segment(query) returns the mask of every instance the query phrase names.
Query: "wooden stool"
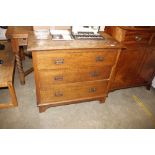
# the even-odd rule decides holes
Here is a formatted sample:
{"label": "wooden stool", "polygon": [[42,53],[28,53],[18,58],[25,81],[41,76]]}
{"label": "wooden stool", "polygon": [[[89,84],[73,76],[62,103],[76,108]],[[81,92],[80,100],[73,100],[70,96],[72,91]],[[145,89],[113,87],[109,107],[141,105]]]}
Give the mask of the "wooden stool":
{"label": "wooden stool", "polygon": [[8,103],[0,103],[0,109],[5,108],[14,107],[18,105],[17,102],[17,100],[14,87],[13,84],[14,67],[15,65],[15,58],[12,53],[11,50],[11,46],[9,42],[5,41],[0,41],[0,43],[5,45],[5,49],[4,50],[0,50],[0,88],[5,88],[6,86],[9,90],[11,98],[11,101]]}

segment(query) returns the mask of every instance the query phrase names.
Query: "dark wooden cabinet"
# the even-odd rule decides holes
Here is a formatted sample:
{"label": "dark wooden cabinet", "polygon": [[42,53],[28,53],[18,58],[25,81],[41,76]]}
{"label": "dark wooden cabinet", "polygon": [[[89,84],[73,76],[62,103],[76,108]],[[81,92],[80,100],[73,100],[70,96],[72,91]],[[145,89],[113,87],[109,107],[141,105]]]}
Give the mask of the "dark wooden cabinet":
{"label": "dark wooden cabinet", "polygon": [[116,75],[114,79],[113,83],[111,87],[111,90],[136,86],[140,86],[144,85],[149,86],[155,74],[155,51],[154,36],[155,28],[153,27],[146,27],[148,28],[140,27],[137,28],[133,27],[106,27],[106,32],[113,36],[114,38],[125,45],[127,47],[121,52],[116,68]]}
{"label": "dark wooden cabinet", "polygon": [[[117,66],[116,71],[116,75],[113,82],[112,86],[114,89],[121,88],[131,87],[137,85],[139,83],[141,83],[141,75],[139,74],[140,70],[140,66],[144,57],[145,51],[142,47],[141,49],[125,49],[124,52],[121,53],[120,56]],[[139,51],[140,50],[142,51]]]}
{"label": "dark wooden cabinet", "polygon": [[148,83],[150,80],[151,82],[155,74],[155,47],[148,47],[150,48],[146,49],[144,62],[143,63],[141,70],[139,74],[139,76],[143,79],[144,83]]}

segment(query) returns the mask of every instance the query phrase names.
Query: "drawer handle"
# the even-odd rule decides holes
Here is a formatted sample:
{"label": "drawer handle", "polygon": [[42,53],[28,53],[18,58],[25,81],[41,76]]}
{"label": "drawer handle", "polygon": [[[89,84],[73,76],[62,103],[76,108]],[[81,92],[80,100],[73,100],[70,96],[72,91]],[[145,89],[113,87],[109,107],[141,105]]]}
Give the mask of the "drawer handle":
{"label": "drawer handle", "polygon": [[96,88],[92,87],[94,88],[90,88],[89,91],[91,93],[92,93],[96,92]]}
{"label": "drawer handle", "polygon": [[63,93],[61,92],[55,92],[55,96],[58,97],[64,96],[63,95]]}
{"label": "drawer handle", "polygon": [[137,41],[141,41],[142,39],[142,37],[137,35],[136,37],[135,35],[135,40]]}
{"label": "drawer handle", "polygon": [[0,64],[3,64],[5,62],[2,60],[0,60]]}
{"label": "drawer handle", "polygon": [[64,64],[64,59],[62,58],[58,58],[55,60],[55,64]]}
{"label": "drawer handle", "polygon": [[93,77],[97,77],[99,74],[98,75],[97,71],[92,71],[94,72],[90,72],[90,76]]}
{"label": "drawer handle", "polygon": [[62,81],[63,80],[63,76],[55,76],[54,79],[56,81]]}
{"label": "drawer handle", "polygon": [[96,62],[101,62],[105,59],[101,56],[97,56],[96,58]]}

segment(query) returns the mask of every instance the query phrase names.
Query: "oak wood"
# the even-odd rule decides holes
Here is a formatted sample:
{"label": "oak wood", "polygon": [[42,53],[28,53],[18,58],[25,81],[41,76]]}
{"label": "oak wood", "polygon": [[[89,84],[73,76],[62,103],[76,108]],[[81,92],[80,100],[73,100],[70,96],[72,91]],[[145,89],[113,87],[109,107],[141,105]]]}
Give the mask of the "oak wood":
{"label": "oak wood", "polygon": [[[32,52],[34,69],[36,86],[37,102],[38,106],[40,107],[39,110],[41,112],[45,111],[48,107],[54,106],[61,105],[90,100],[99,100],[102,104],[109,91],[108,89],[110,86],[110,82],[114,76],[115,67],[117,63],[120,52],[120,49],[86,49],[78,50],[74,49],[68,50],[62,50],[36,51]],[[72,64],[69,64],[64,67],[55,67],[55,63],[51,63],[51,57],[62,58],[57,56],[63,55],[66,58],[71,57]],[[100,93],[94,91],[94,97],[92,94],[88,95],[88,90],[82,94],[81,98],[79,94],[80,94],[84,88],[89,86],[88,83],[93,83],[94,85],[98,83],[97,87],[100,91]],[[68,77],[62,82],[61,80],[57,83],[49,77],[54,77],[62,73]],[[88,73],[91,71],[97,71],[101,73],[101,70],[106,70],[97,78],[90,78]],[[104,58],[104,59],[96,63],[96,56],[100,53]],[[61,92],[52,92],[58,87],[60,91],[64,89],[64,93],[68,93],[64,97]],[[100,82],[106,82],[106,87]],[[54,98],[52,93],[54,93]],[[47,63],[50,62],[51,64]]]}
{"label": "oak wood", "polygon": [[36,52],[32,52],[32,58],[34,59],[32,59],[34,71],[35,85],[36,89],[36,93],[37,105],[39,105],[41,103],[40,98],[40,82],[39,78],[37,65],[38,65],[36,58]]}
{"label": "oak wood", "polygon": [[106,97],[105,96],[101,96],[101,97],[94,98],[90,98],[90,97],[86,99],[86,98],[83,100],[78,100],[80,99],[74,100],[76,99],[72,100],[59,102],[54,102],[54,104],[45,103],[41,105],[38,105],[39,111],[40,112],[45,112],[48,108],[57,106],[61,106],[71,104],[77,104],[78,103],[91,101],[95,100],[99,100],[100,103],[104,103]]}
{"label": "oak wood", "polygon": [[154,32],[155,30],[155,26],[118,26],[122,29],[127,30],[133,30],[131,31],[135,30],[133,31],[137,30],[135,31],[141,31],[145,30],[146,31],[150,31]]}
{"label": "oak wood", "polygon": [[104,96],[107,87],[108,81],[94,81],[92,82],[82,82],[76,83],[62,84],[50,86],[49,87],[47,90],[44,90],[40,89],[41,102],[44,103],[48,102],[52,102],[52,103],[65,100],[65,101],[70,100],[79,99],[79,100],[91,97],[91,98],[95,97],[95,98],[99,96]]}
{"label": "oak wood", "polygon": [[140,76],[142,79],[144,83],[151,82],[155,75],[154,70],[155,72],[155,46],[153,49],[153,47],[151,48],[147,48],[145,56],[145,60],[144,61],[140,72]]}
{"label": "oak wood", "polygon": [[[155,54],[154,56],[155,50],[155,43],[154,41],[155,27],[107,27],[106,30],[109,34],[111,34],[114,38],[120,42],[125,44],[127,48],[122,51],[116,67],[116,75],[111,88],[112,90],[114,89],[129,88],[127,87],[140,86],[145,85],[149,87],[153,78],[155,75],[155,66],[154,68],[155,62]],[[140,35],[140,39],[136,40],[135,37]]]}
{"label": "oak wood", "polygon": [[106,39],[102,40],[67,40],[63,41],[57,40],[59,41],[54,40],[53,41],[49,35],[49,38],[47,39],[37,39],[37,38],[33,32],[31,32],[30,34],[29,32],[28,43],[28,51],[35,51],[46,50],[44,49],[49,50],[63,49],[61,50],[70,49],[95,49],[110,48],[124,48],[125,46],[114,39],[109,35],[103,32],[100,34]]}
{"label": "oak wood", "polygon": [[114,79],[116,76],[116,70],[119,58],[121,53],[123,49],[119,49],[117,55],[116,59],[113,65],[113,67],[111,71],[110,78],[108,79],[110,79],[108,84],[107,91],[107,96],[109,91],[110,92],[111,89],[114,81]]}
{"label": "oak wood", "polygon": [[125,34],[124,43],[129,44],[135,43],[136,44],[148,44],[149,42],[150,36],[151,38],[152,33],[147,31],[139,31],[141,32],[137,31],[136,32],[134,31],[135,32],[131,31],[127,31]]}
{"label": "oak wood", "polygon": [[155,31],[154,34],[153,32],[149,42],[150,47],[154,47],[155,45]]}
{"label": "oak wood", "polygon": [[18,41],[19,45],[22,46],[26,46],[27,44],[27,40],[28,42],[27,38],[19,38]]}
{"label": "oak wood", "polygon": [[104,103],[106,98],[103,98],[98,101],[102,104]]}
{"label": "oak wood", "polygon": [[19,75],[20,82],[23,86],[25,83],[25,76],[33,70],[31,69],[29,70],[24,73],[23,65],[22,64],[22,60],[24,60],[24,54],[22,49],[24,49],[20,46],[26,46],[28,40],[27,40],[29,32],[30,32],[34,29],[33,28],[32,26],[9,26],[6,33],[6,37],[11,40],[12,48],[13,53],[15,54],[15,58],[17,63],[17,68]]}
{"label": "oak wood", "polygon": [[8,81],[12,81],[13,74],[14,70],[14,65],[15,59],[12,53],[11,52],[11,48],[10,43],[9,43],[6,41],[2,42],[1,40],[1,43],[5,45],[5,49],[2,51],[1,49],[0,54],[0,60],[1,60],[5,63],[1,64],[0,65],[0,87],[4,87],[8,86]]}
{"label": "oak wood", "polygon": [[126,49],[125,51],[127,52],[122,52],[119,59],[117,66],[116,73],[117,71],[115,78],[114,77],[113,87],[116,88],[120,88],[118,87],[125,88],[132,86],[136,86],[138,82],[139,83],[141,82],[141,78],[139,74],[140,70],[140,68],[142,61],[144,57],[145,51],[145,49],[141,48],[141,52],[140,52],[136,50],[130,50]]}
{"label": "oak wood", "polygon": [[[42,69],[60,69],[71,68],[75,68],[93,66],[99,67],[104,66],[111,66],[113,63],[115,59],[117,54],[117,50],[109,49],[84,49],[82,50],[60,50],[46,51],[40,52],[42,51],[37,51],[35,56],[36,56],[35,60],[37,61],[37,67],[39,70]],[[59,62],[59,61],[63,61],[64,62]],[[98,60],[99,59],[101,60]]]}
{"label": "oak wood", "polygon": [[10,93],[12,101],[12,103],[11,103],[13,106],[14,107],[18,106],[17,99],[14,87],[11,80],[11,82],[10,82],[9,80],[8,85],[8,86]]}
{"label": "oak wood", "polygon": [[7,87],[9,90],[11,98],[11,102],[10,100],[9,103],[0,103],[0,109],[14,107],[18,105],[17,103],[17,99],[15,91],[13,84],[14,67],[15,63],[15,59],[12,53],[11,52],[11,46],[9,42],[5,41],[2,41],[4,42],[0,42],[5,45],[5,49],[2,51],[0,51],[0,60],[4,61],[3,62],[3,64],[0,64],[0,88]]}
{"label": "oak wood", "polygon": [[26,71],[25,71],[24,75],[26,76],[35,70],[33,68],[32,66],[31,68]]}
{"label": "oak wood", "polygon": [[23,39],[24,38],[28,38],[28,33],[32,31],[33,31],[33,27],[31,26],[9,26],[6,32],[6,36],[8,39],[15,38],[19,39],[19,38]]}
{"label": "oak wood", "polygon": [[30,36],[28,39],[28,50],[32,50],[33,63],[36,87],[36,94],[38,107],[40,112],[44,112],[47,108],[55,106],[63,105],[81,102],[87,101],[98,100],[103,103],[108,95],[109,89],[111,85],[111,81],[115,74],[115,68],[117,63],[121,48],[126,47],[113,39],[108,35],[103,33],[103,36],[106,36],[104,41],[99,40],[97,41],[76,41],[78,40],[70,41],[53,41],[48,39],[46,40],[39,40],[34,37],[34,34],[30,34]]}
{"label": "oak wood", "polygon": [[49,86],[50,85],[57,84],[70,83],[75,82],[92,81],[96,80],[109,79],[112,67],[113,66],[104,66],[99,68],[97,67],[88,67],[76,69],[72,68],[73,69],[65,69],[47,70],[42,70],[38,71],[39,79],[41,88],[45,88]]}

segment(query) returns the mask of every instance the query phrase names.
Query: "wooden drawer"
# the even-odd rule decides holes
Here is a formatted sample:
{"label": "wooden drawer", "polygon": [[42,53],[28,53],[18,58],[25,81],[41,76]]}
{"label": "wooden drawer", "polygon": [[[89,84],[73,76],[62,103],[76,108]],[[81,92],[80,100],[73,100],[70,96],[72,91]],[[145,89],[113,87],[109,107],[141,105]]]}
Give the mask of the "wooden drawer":
{"label": "wooden drawer", "polygon": [[152,34],[152,33],[144,31],[127,31],[125,35],[124,43],[129,43],[144,44],[148,44],[151,36]]}
{"label": "wooden drawer", "polygon": [[101,68],[92,67],[88,68],[81,68],[76,70],[72,69],[56,70],[40,70],[39,73],[40,87],[43,88],[50,87],[48,86],[54,84],[71,83],[75,82],[92,81],[97,80],[108,79],[110,75],[112,67],[113,66],[105,66]]}
{"label": "wooden drawer", "polygon": [[109,49],[105,50],[74,50],[74,52],[72,52],[69,50],[48,51],[40,52],[33,52],[33,60],[36,65],[37,63],[37,67],[40,71],[40,69],[59,69],[70,68],[89,67],[93,66],[100,67],[105,65],[106,66],[110,66],[114,64],[117,53],[117,50],[112,49]]}
{"label": "wooden drawer", "polygon": [[20,38],[19,37],[18,42],[20,46],[27,45],[27,41],[28,43],[27,38]]}
{"label": "wooden drawer", "polygon": [[96,81],[94,82],[82,82],[76,83],[64,84],[49,86],[49,89],[45,90],[40,90],[40,95],[41,103],[39,104],[42,104],[50,102],[59,102],[64,101],[77,100],[81,100],[91,98],[104,97],[107,89],[108,81]]}

